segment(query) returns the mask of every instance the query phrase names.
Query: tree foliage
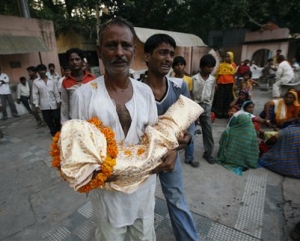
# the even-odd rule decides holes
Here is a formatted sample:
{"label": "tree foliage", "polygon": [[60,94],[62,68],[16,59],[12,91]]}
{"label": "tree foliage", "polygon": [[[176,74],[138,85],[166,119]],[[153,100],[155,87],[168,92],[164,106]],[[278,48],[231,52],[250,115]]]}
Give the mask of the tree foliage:
{"label": "tree foliage", "polygon": [[[300,32],[298,21],[298,17],[300,13],[300,5],[297,0],[291,0],[284,2],[281,0],[242,0],[238,1],[234,0],[220,1],[198,0],[153,0],[149,1],[127,0],[28,0],[32,17],[53,20],[56,33],[66,32],[69,28],[91,36],[96,34],[96,14],[95,10],[97,3],[102,13],[101,22],[105,21],[113,16],[119,15],[131,21],[135,26],[160,29],[190,33],[196,34],[206,41],[210,30],[225,30],[235,28],[245,28],[251,30],[255,30],[259,29],[269,21],[272,21],[281,27],[286,27],[290,29],[292,33],[296,33]],[[15,15],[19,15],[17,0],[2,0],[0,7],[0,14]]]}

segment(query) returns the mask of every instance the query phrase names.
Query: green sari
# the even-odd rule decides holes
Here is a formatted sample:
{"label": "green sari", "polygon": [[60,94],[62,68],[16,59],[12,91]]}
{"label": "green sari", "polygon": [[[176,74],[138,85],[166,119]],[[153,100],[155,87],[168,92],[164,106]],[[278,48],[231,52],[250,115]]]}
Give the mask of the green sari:
{"label": "green sari", "polygon": [[222,134],[219,143],[220,145],[217,158],[217,162],[222,165],[226,168],[236,173],[241,175],[242,170],[245,168],[255,168],[258,166],[259,150],[256,131],[255,130],[251,118],[248,114],[241,114],[236,117],[236,120],[233,126],[227,128]]}

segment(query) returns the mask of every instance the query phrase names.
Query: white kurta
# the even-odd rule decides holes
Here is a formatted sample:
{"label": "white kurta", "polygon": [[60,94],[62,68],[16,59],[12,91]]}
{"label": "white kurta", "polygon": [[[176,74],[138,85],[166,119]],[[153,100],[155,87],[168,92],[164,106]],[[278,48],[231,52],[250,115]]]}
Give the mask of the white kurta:
{"label": "white kurta", "polygon": [[46,84],[41,78],[34,79],[32,90],[33,101],[34,105],[42,110],[53,110],[58,108],[57,104],[61,102],[60,96],[56,85],[53,80],[52,80],[49,76]]}
{"label": "white kurta", "polygon": [[205,80],[201,77],[200,72],[192,77],[193,81],[193,91],[194,101],[198,103],[212,105],[213,100],[215,91],[216,83],[216,82],[215,78],[211,75],[210,74],[207,80]]}
{"label": "white kurta", "polygon": [[[133,98],[125,104],[130,114],[132,121],[131,125],[126,137],[126,139],[120,122],[118,116],[114,102],[110,97],[106,89],[103,76],[102,76],[82,86],[75,91],[73,95],[72,106],[73,106],[71,115],[72,119],[81,119],[86,120],[95,117],[99,118],[103,123],[111,128],[115,132],[117,142],[124,141],[125,145],[135,144],[139,143],[142,136],[147,125],[154,125],[157,120],[157,110],[154,97],[150,88],[146,85],[133,79],[131,81],[133,88]],[[93,209],[97,217],[104,221],[108,221],[113,227],[120,227],[133,224],[136,219],[150,217],[154,213],[156,176],[152,175],[137,191],[130,194],[113,191],[109,191],[101,189],[92,190],[89,194],[92,202]]]}
{"label": "white kurta", "polygon": [[279,81],[281,81],[283,83],[287,83],[293,79],[294,77],[294,71],[291,66],[287,61],[282,61],[278,66],[278,68],[276,72],[276,82]]}
{"label": "white kurta", "polygon": [[[9,84],[9,77],[4,73],[0,73],[0,89],[0,95],[6,95],[11,94],[11,92]],[[2,83],[1,81],[3,81],[6,83]]]}

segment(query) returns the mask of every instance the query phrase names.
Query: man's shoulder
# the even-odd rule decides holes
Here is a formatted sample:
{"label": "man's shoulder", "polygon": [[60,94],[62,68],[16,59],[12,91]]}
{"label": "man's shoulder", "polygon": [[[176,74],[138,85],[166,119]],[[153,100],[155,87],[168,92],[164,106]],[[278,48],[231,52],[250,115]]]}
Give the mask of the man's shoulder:
{"label": "man's shoulder", "polygon": [[286,67],[290,67],[290,65],[288,61],[285,60],[281,62],[281,64],[280,62],[278,66]]}
{"label": "man's shoulder", "polygon": [[[203,80],[204,82],[204,80],[200,74],[200,73],[195,74],[197,75],[192,76],[192,79],[195,80]],[[206,81],[206,82],[210,82],[210,81],[214,82],[215,81],[215,77],[213,75],[209,74],[209,76],[207,80]]]}
{"label": "man's shoulder", "polygon": [[150,87],[146,84],[138,80],[131,78],[130,78],[132,83],[135,87],[136,88],[143,93],[144,91],[144,93],[147,92],[151,94],[152,96],[152,91]]}
{"label": "man's shoulder", "polygon": [[215,81],[215,77],[214,76],[210,74],[208,78],[208,81]]}
{"label": "man's shoulder", "polygon": [[191,80],[199,79],[200,78],[200,74],[198,73],[196,74],[191,77],[193,79]]}
{"label": "man's shoulder", "polygon": [[182,88],[182,87],[184,84],[185,83],[183,79],[182,78],[168,77],[167,78],[175,87]]}
{"label": "man's shoulder", "polygon": [[81,92],[96,90],[101,87],[98,86],[100,85],[103,80],[104,82],[104,77],[102,76],[100,76],[92,80],[87,83],[80,86],[76,91]]}
{"label": "man's shoulder", "polygon": [[180,94],[190,97],[189,94],[188,86],[186,82],[183,79],[177,78],[168,77],[167,79],[168,79],[170,87],[169,88],[170,92],[169,90],[170,95],[175,94],[175,96],[179,97]]}
{"label": "man's shoulder", "polygon": [[36,83],[40,81],[42,79],[39,77],[35,79],[34,78],[33,83]]}

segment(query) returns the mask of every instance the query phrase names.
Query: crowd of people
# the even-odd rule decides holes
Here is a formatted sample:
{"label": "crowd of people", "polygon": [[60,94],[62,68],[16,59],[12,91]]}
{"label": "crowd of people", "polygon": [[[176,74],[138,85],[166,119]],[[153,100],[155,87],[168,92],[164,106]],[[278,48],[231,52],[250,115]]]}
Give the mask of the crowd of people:
{"label": "crowd of people", "polygon": [[[216,83],[217,87],[213,103],[213,110],[218,118],[225,118],[229,119],[228,124],[219,141],[220,146],[217,156],[216,161],[231,171],[240,175],[249,168],[256,168],[263,166],[279,173],[285,176],[300,177],[300,154],[296,140],[289,131],[289,137],[294,144],[289,143],[291,156],[287,152],[287,147],[282,146],[279,137],[285,133],[287,128],[298,128],[300,115],[300,107],[298,94],[298,90],[294,88],[290,88],[286,93],[282,94],[280,88],[281,84],[290,82],[294,76],[294,71],[297,67],[296,62],[294,68],[285,58],[279,49],[274,57],[268,61],[266,69],[275,72],[271,74],[276,78],[272,93],[274,97],[265,104],[258,117],[254,115],[255,98],[252,93],[252,90],[255,85],[259,85],[259,81],[251,80],[251,70],[248,59],[244,63],[237,67],[233,60],[233,53],[227,52],[223,63],[220,64],[216,73]],[[280,167],[288,155],[289,161],[285,169]],[[278,159],[272,157],[275,151],[281,152],[283,156],[277,155]],[[276,61],[277,65],[273,65]]]}
{"label": "crowd of people", "polygon": [[[61,126],[70,119],[88,120],[93,117],[97,117],[115,132],[117,142],[122,142],[126,145],[134,145],[139,143],[147,125],[154,125],[160,115],[164,114],[182,95],[192,99],[202,107],[204,112],[178,139],[179,147],[169,151],[162,159],[162,163],[152,171],[152,176],[131,194],[101,189],[92,190],[89,196],[97,222],[96,240],[124,240],[125,236],[132,240],[155,240],[154,215],[156,174],[160,181],[163,193],[166,199],[170,218],[176,240],[199,240],[199,238],[193,218],[184,197],[182,169],[179,150],[184,150],[185,163],[195,168],[201,165],[194,155],[194,137],[196,124],[201,126],[203,141],[203,158],[210,164],[218,163],[234,173],[240,175],[249,168],[265,167],[284,176],[300,178],[300,126],[299,122],[300,110],[297,90],[291,89],[280,99],[278,93],[278,84],[273,90],[274,99],[267,102],[259,117],[254,115],[255,99],[252,93],[253,86],[259,83],[253,79],[248,59],[237,69],[232,52],[226,52],[223,62],[218,65],[214,55],[205,54],[199,61],[199,71],[194,77],[185,72],[186,60],[181,56],[175,56],[176,42],[172,37],[166,34],[155,34],[148,38],[144,45],[144,57],[148,70],[138,81],[130,77],[129,69],[135,54],[135,31],[133,26],[124,19],[117,17],[103,24],[99,31],[99,41],[98,56],[102,60],[106,74],[96,78],[84,68],[84,52],[77,48],[69,49],[66,53],[68,64],[64,69],[64,76],[60,76],[55,70],[54,64],[45,65],[31,66],[27,68],[29,79],[21,76],[17,91],[17,104],[22,103],[35,119],[38,128],[46,123],[52,136],[61,130]],[[5,111],[6,99],[9,103],[14,117],[18,116],[8,85],[9,79],[0,69],[0,93],[3,110],[3,120],[8,119]],[[228,124],[219,141],[220,146],[216,157],[213,157],[214,147],[214,139],[212,131],[212,112],[219,118],[228,118]],[[287,68],[284,57],[280,53],[275,57],[278,64],[274,69],[277,83],[286,83],[287,79],[282,75],[281,68]],[[173,77],[168,75],[172,66],[174,73]],[[256,64],[252,62],[252,69]]]}
{"label": "crowd of people", "polygon": [[[63,68],[64,75],[62,76],[55,71],[55,66],[52,62],[48,64],[48,68],[43,63],[36,66],[29,66],[27,70],[29,78],[23,77],[25,76],[20,77],[20,82],[17,86],[17,105],[22,103],[29,113],[32,114],[36,121],[36,127],[37,129],[43,126],[47,125],[50,131],[50,133],[53,137],[61,128],[61,124],[70,119],[72,95],[75,90],[80,86],[96,78],[85,69],[85,65],[84,52],[77,48],[71,48],[66,53],[67,60],[69,65]],[[13,117],[19,117],[16,106],[12,97],[9,85],[9,77],[5,74],[1,72],[0,79],[1,83],[0,88],[0,92],[2,108],[2,120],[7,121],[6,100],[8,100]]]}

